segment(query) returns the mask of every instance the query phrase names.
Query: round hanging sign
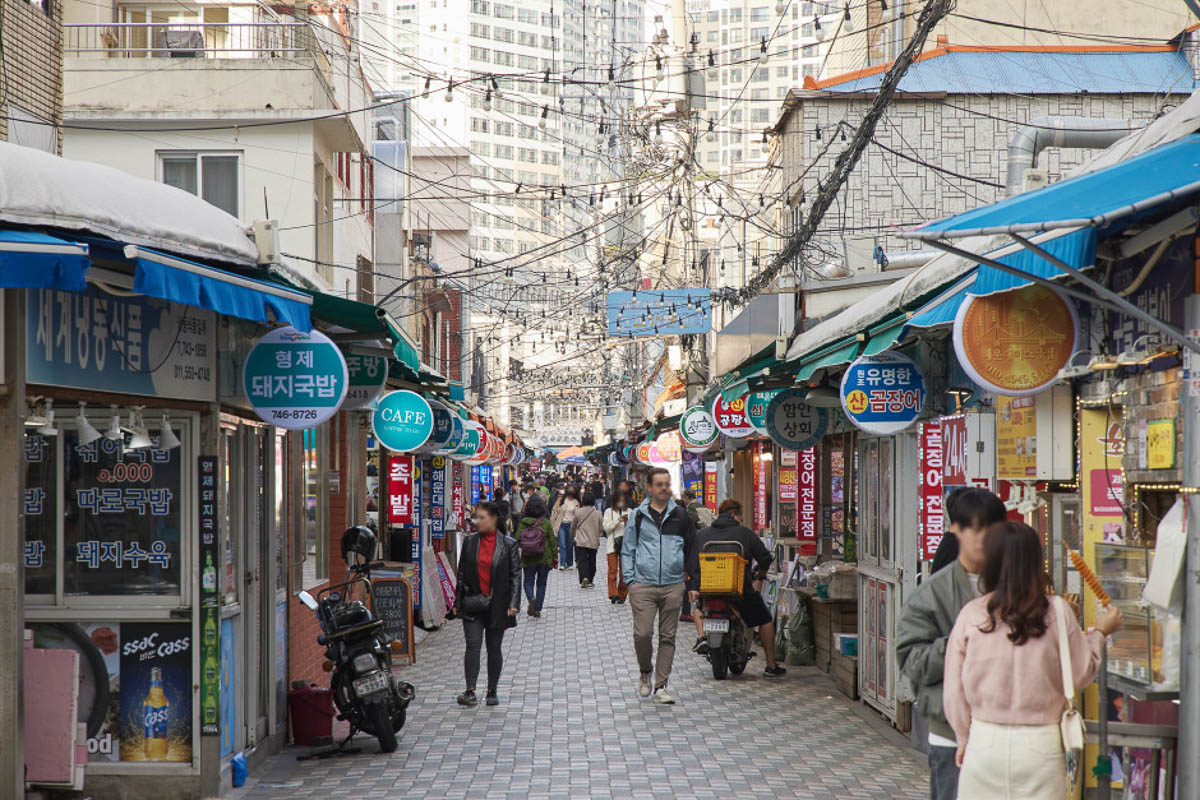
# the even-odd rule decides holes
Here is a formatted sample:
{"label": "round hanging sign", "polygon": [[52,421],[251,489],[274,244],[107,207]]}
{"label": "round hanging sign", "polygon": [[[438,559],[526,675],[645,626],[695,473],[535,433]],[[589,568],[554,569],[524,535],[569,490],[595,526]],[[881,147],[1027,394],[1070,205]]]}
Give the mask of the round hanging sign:
{"label": "round hanging sign", "polygon": [[620,463],[618,460],[617,454],[615,451],[608,454],[608,461],[609,465],[615,467],[619,467]]}
{"label": "round hanging sign", "polygon": [[692,451],[704,451],[718,439],[719,433],[715,422],[707,410],[700,406],[694,406],[685,410],[680,419],[679,433],[684,447]]}
{"label": "round hanging sign", "polygon": [[985,296],[967,296],[957,312],[953,333],[955,352],[964,370],[980,386],[995,393],[1010,396],[1026,396],[1038,393],[1057,382],[1060,370],[1069,364],[1077,346],[1079,323],[1074,303],[1055,289],[1031,283],[1019,289]]}
{"label": "round hanging sign", "polygon": [[[448,417],[443,418],[435,405],[434,409],[435,423],[431,441],[440,440],[436,442],[435,456],[447,456],[452,455],[462,442],[465,431],[462,418],[452,410],[442,407]],[[445,438],[441,439],[443,432]]]}
{"label": "round hanging sign", "polygon": [[655,443],[660,459],[665,462],[679,462],[682,458],[682,453],[681,440],[679,434],[674,431],[668,431],[661,434],[657,439]]}
{"label": "round hanging sign", "polygon": [[746,396],[746,416],[752,426],[760,433],[767,432],[768,428],[766,416],[768,406],[773,399],[785,390],[781,388],[772,390],[752,392]]}
{"label": "round hanging sign", "polygon": [[714,399],[711,409],[712,416],[719,431],[732,438],[744,438],[754,433],[755,429],[746,416],[746,399],[745,395],[727,404],[719,393]]}
{"label": "round hanging sign", "polygon": [[291,430],[309,429],[326,421],[338,411],[346,397],[349,382],[346,362],[340,350],[328,337],[316,330],[305,333],[290,326],[270,331],[258,340],[247,356],[243,370],[243,391],[257,415],[265,421],[278,427]]}
{"label": "round hanging sign", "polygon": [[885,351],[874,355],[857,358],[847,369],[842,378],[840,393],[843,408],[850,422],[865,432],[883,435],[893,434],[907,429],[916,421],[923,407],[925,396],[925,380],[916,364],[907,356],[891,351]]}
{"label": "round hanging sign", "polygon": [[346,398],[342,405],[342,410],[352,410],[366,408],[384,392],[387,376],[387,360],[382,357],[350,353],[344,354],[349,380]]}
{"label": "round hanging sign", "polygon": [[395,452],[411,452],[422,446],[430,437],[434,425],[433,412],[428,402],[419,394],[405,389],[389,393],[380,399],[372,416],[372,425],[375,436],[381,445]]}
{"label": "round hanging sign", "polygon": [[466,463],[473,466],[477,466],[481,465],[487,460],[489,449],[491,436],[483,425],[476,423],[478,430],[478,439],[476,451],[471,455],[465,459]]}
{"label": "round hanging sign", "polygon": [[483,427],[473,420],[463,420],[464,434],[458,447],[450,456],[456,460],[465,461],[474,456],[480,445],[480,433]]}
{"label": "round hanging sign", "polygon": [[764,416],[767,432],[770,438],[783,448],[790,450],[805,450],[815,446],[828,431],[829,414],[825,408],[811,406],[803,401],[807,393],[804,389],[790,388],[778,392],[770,402]]}
{"label": "round hanging sign", "polygon": [[627,464],[636,457],[636,444],[630,443],[623,446],[620,452],[623,463]]}
{"label": "round hanging sign", "polygon": [[650,450],[651,444],[648,442],[641,442],[636,449],[636,458],[638,462],[646,465],[650,464]]}

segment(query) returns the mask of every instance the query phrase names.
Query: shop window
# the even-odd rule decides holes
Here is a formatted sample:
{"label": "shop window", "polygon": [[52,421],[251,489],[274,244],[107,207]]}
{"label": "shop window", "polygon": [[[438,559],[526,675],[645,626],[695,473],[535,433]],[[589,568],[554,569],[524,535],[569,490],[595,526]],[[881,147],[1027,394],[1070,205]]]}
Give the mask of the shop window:
{"label": "shop window", "polygon": [[235,217],[240,217],[241,174],[240,153],[159,152],[159,177],[160,181],[198,196]]}
{"label": "shop window", "polygon": [[297,554],[297,560],[302,560],[302,588],[311,588],[327,580],[329,575],[328,494],[326,490],[329,465],[330,433],[329,422],[317,428],[303,431],[302,466],[303,507],[302,516],[300,550]]}

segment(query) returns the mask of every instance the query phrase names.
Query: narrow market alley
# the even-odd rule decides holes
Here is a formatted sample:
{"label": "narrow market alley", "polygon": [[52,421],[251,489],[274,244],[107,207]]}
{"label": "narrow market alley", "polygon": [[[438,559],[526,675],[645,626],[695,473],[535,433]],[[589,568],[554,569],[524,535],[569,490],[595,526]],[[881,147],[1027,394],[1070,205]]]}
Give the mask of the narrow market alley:
{"label": "narrow market alley", "polygon": [[363,752],[354,756],[297,763],[296,756],[309,748],[287,748],[231,796],[237,800],[286,800],[350,797],[457,798],[665,798],[791,798],[811,800],[928,797],[925,759],[868,708],[839,694],[826,676],[814,668],[793,667],[780,679],[763,678],[761,652],[743,676],[717,683],[705,659],[689,651],[696,632],[682,622],[671,687],[679,702],[670,708],[637,698],[628,605],[612,606],[605,597],[603,564],[594,589],[579,589],[574,571],[551,573],[547,602],[540,620],[521,614],[517,628],[506,637],[500,708],[461,708],[454,698],[462,689],[463,640],[460,624],[452,621],[422,641],[415,666],[402,670],[402,677],[418,687],[395,754],[382,755],[372,737],[359,737]]}

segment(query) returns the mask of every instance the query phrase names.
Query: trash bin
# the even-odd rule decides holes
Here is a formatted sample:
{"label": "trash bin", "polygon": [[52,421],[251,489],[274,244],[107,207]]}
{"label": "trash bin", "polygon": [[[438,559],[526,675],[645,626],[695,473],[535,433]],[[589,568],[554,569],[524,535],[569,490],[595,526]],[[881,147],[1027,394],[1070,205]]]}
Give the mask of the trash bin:
{"label": "trash bin", "polygon": [[312,684],[305,687],[289,691],[288,698],[289,709],[292,725],[293,740],[296,745],[313,745],[315,739],[332,737],[332,723],[334,714],[331,690]]}

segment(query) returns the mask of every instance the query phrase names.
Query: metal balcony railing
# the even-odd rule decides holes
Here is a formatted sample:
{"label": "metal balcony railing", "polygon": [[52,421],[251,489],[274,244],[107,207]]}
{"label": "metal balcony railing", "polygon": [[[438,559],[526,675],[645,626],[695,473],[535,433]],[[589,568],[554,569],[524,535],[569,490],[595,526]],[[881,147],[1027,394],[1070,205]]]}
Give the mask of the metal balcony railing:
{"label": "metal balcony railing", "polygon": [[240,59],[290,57],[309,52],[311,48],[311,35],[306,24],[297,22],[235,23],[150,23],[64,24],[64,52],[68,55],[89,55],[117,58],[175,58]]}

